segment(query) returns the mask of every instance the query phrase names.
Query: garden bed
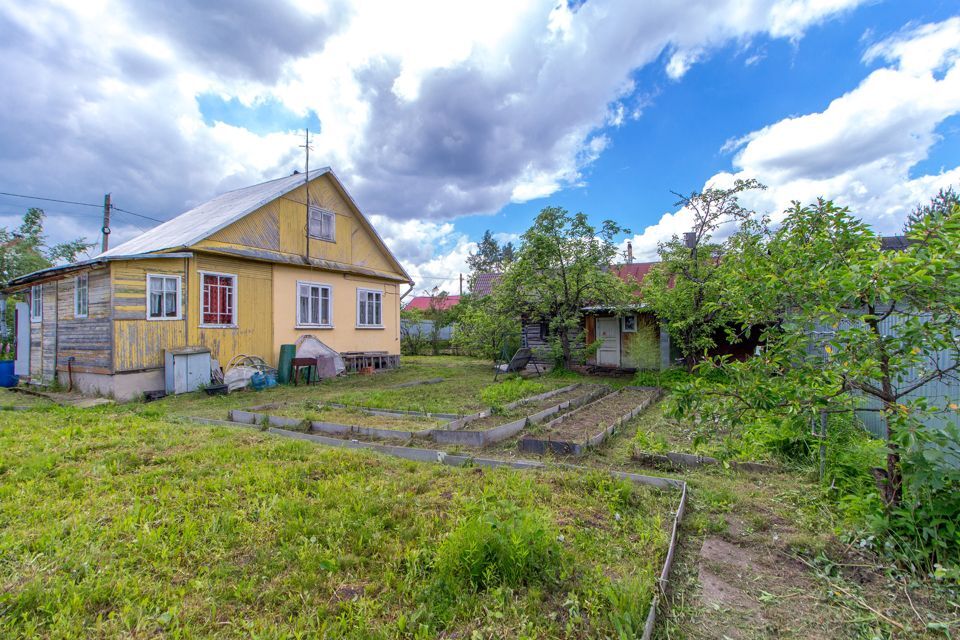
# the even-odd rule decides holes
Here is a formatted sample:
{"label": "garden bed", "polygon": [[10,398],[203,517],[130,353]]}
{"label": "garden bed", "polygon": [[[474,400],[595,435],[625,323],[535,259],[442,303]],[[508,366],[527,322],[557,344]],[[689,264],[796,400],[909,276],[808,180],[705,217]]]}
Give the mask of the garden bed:
{"label": "garden bed", "polygon": [[564,415],[550,422],[536,435],[526,436],[520,440],[519,445],[521,451],[541,454],[551,452],[563,455],[581,455],[590,447],[598,446],[622,424],[636,416],[660,395],[659,389],[634,387],[627,387],[613,394],[603,397],[572,412]]}
{"label": "garden bed", "polygon": [[383,439],[408,440],[418,435],[424,436],[445,423],[440,419],[411,415],[400,416],[376,414],[362,410],[313,406],[309,407],[293,405],[272,409],[267,413],[239,410],[232,410],[227,414],[230,421],[245,424],[252,424],[308,432],[316,432],[339,437],[365,437]]}

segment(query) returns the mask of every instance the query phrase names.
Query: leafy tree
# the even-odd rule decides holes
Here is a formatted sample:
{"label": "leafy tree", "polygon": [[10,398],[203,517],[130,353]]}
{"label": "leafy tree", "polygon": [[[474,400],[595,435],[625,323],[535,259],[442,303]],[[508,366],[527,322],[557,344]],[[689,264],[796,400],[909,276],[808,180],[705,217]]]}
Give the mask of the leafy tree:
{"label": "leafy tree", "polygon": [[469,278],[469,283],[472,289],[478,275],[482,273],[502,273],[513,260],[515,255],[515,249],[510,241],[502,245],[493,237],[491,230],[486,230],[477,247],[477,251],[468,255],[467,262],[471,272]]}
{"label": "leafy tree", "polygon": [[582,342],[582,309],[588,305],[622,307],[629,303],[632,295],[626,284],[608,269],[619,253],[613,239],[617,234],[630,232],[609,220],[605,220],[599,229],[594,228],[583,213],[572,214],[559,207],[547,207],[540,212],[533,224],[522,236],[522,243],[496,292],[502,306],[529,320],[549,323],[550,344],[556,346],[564,367],[573,364],[576,345]]}
{"label": "leafy tree", "polygon": [[754,214],[739,203],[738,197],[745,191],[766,188],[755,180],[736,180],[732,187],[724,189],[712,188],[683,197],[675,204],[691,211],[694,217],[693,229],[682,239],[674,235],[670,241],[659,244],[660,263],[653,268],[643,281],[643,299],[667,328],[672,340],[677,345],[690,371],[703,358],[706,351],[715,346],[715,336],[726,327],[728,319],[722,299],[722,284],[720,276],[722,245],[712,241],[713,235],[724,223],[749,220]]}
{"label": "leafy tree", "polygon": [[17,229],[12,231],[6,228],[0,228],[0,282],[6,283],[15,278],[38,270],[50,267],[57,263],[77,261],[78,255],[93,246],[84,239],[79,239],[50,246],[46,244],[46,238],[43,231],[44,210],[37,208],[30,208],[23,217],[23,221]]}
{"label": "leafy tree", "polygon": [[960,531],[946,532],[942,511],[954,521],[960,508],[960,448],[955,430],[930,428],[922,418],[931,411],[953,411],[957,407],[938,407],[912,393],[935,380],[959,380],[960,344],[960,207],[942,216],[925,216],[911,227],[909,246],[900,251],[882,251],[880,238],[846,209],[821,200],[805,208],[796,203],[779,229],[771,234],[741,233],[726,256],[722,291],[734,317],[745,326],[762,324],[763,354],[742,363],[717,358],[701,367],[720,367],[727,375],[720,382],[697,379],[678,396],[677,408],[682,412],[716,416],[741,423],[771,417],[811,420],[822,412],[864,411],[864,398],[874,399],[887,434],[885,468],[875,470],[887,516],[915,522],[921,510],[934,508],[942,510],[915,531],[960,543]]}
{"label": "leafy tree", "polygon": [[917,225],[926,218],[932,216],[944,216],[949,214],[953,208],[960,205],[960,197],[951,186],[946,189],[940,189],[936,196],[932,197],[929,203],[925,205],[918,205],[908,216],[904,228],[904,232],[908,233]]}
{"label": "leafy tree", "polygon": [[[0,283],[5,284],[17,277],[61,263],[77,261],[79,255],[93,246],[84,239],[79,239],[51,246],[47,245],[43,229],[44,210],[37,208],[30,208],[26,213],[20,226],[12,231],[6,228],[0,228]],[[7,325],[11,325],[14,305],[7,305]]]}
{"label": "leafy tree", "polygon": [[402,353],[409,355],[419,355],[425,350],[428,343],[428,339],[426,334],[423,330],[423,322],[425,319],[424,311],[420,309],[402,309],[401,316],[400,336]]}
{"label": "leafy tree", "polygon": [[453,343],[462,353],[495,361],[504,352],[513,352],[520,346],[520,318],[516,311],[507,306],[508,302],[496,292],[489,296],[463,295],[456,307],[456,330],[453,336]]}
{"label": "leafy tree", "polygon": [[440,337],[444,329],[450,326],[453,322],[454,314],[451,308],[447,308],[447,303],[449,299],[449,294],[445,291],[439,291],[435,288],[430,296],[430,301],[427,309],[424,314],[425,319],[432,323],[428,338],[430,343],[433,355],[439,355],[441,345],[441,341]]}

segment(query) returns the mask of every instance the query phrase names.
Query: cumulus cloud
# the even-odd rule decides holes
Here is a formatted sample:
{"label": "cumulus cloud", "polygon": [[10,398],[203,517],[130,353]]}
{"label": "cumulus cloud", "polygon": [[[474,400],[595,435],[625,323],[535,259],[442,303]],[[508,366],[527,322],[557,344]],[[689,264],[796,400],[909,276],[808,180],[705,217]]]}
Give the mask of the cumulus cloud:
{"label": "cumulus cloud", "polygon": [[[960,17],[938,23],[914,26],[869,47],[864,56],[864,62],[884,61],[888,64],[871,72],[856,88],[831,102],[823,111],[785,119],[726,144],[725,149],[734,151],[734,172],[714,175],[708,183],[729,182],[738,177],[755,177],[770,187],[767,191],[752,194],[743,200],[759,210],[777,215],[793,200],[808,202],[821,195],[849,207],[883,233],[898,232],[907,212],[941,188],[960,183],[960,166],[932,175],[911,176],[911,170],[928,157],[931,148],[941,139],[936,130],[943,121],[960,112]],[[688,211],[666,212],[659,221],[632,239],[636,255],[654,259],[657,243],[688,230],[691,220]]]}
{"label": "cumulus cloud", "polygon": [[[746,40],[760,34],[796,39],[810,26],[858,5],[862,0],[707,0],[679,3],[669,0],[564,3],[506,0],[461,4],[437,0],[414,6],[385,0],[347,6],[337,0],[321,5],[295,0],[269,3],[246,0],[227,9],[197,0],[176,0],[161,4],[102,0],[82,3],[42,0],[28,4],[6,3],[0,8],[0,80],[8,98],[0,103],[0,174],[21,192],[56,195],[96,203],[108,190],[120,206],[166,219],[223,190],[286,174],[303,163],[298,139],[286,131],[260,135],[226,123],[206,123],[195,98],[211,94],[249,106],[270,98],[296,114],[315,113],[322,124],[313,144],[315,161],[335,167],[364,209],[397,220],[446,221],[462,215],[494,212],[509,202],[541,197],[585,181],[585,170],[610,143],[602,129],[639,115],[643,105],[630,74],[673,50],[675,75],[730,40]],[[885,59],[896,54],[892,48],[872,54]],[[465,242],[449,248],[463,257]]]}

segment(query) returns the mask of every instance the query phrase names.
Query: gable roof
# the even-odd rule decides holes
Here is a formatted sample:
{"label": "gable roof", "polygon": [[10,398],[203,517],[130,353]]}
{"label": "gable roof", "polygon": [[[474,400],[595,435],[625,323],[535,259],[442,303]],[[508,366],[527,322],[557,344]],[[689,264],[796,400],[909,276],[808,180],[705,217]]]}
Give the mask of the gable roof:
{"label": "gable roof", "polygon": [[[243,218],[265,205],[302,186],[308,177],[303,172],[224,193],[148,231],[97,256],[104,257],[151,253],[190,247]],[[309,182],[327,174],[355,213],[357,219],[371,234],[375,242],[393,264],[406,282],[413,284],[413,280],[394,255],[377,231],[370,223],[330,167],[309,171]]]}
{"label": "gable roof", "polygon": [[[432,299],[430,296],[416,296],[410,300],[404,308],[407,309],[429,310]],[[440,310],[446,310],[458,304],[460,300],[460,295],[450,295],[445,298],[442,304],[438,305]]]}
{"label": "gable roof", "polygon": [[[114,256],[147,253],[189,246],[197,243],[279,197],[301,186],[307,177],[301,172],[292,175],[224,193],[155,227],[128,241],[110,249],[99,256]],[[310,171],[309,180],[331,172],[329,167]]]}

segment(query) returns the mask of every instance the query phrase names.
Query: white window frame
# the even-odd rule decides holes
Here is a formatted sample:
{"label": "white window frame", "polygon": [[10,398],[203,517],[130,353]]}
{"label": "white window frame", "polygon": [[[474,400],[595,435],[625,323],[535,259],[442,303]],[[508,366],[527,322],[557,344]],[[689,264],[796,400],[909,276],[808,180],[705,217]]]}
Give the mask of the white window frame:
{"label": "white window frame", "polygon": [[43,310],[43,288],[42,283],[31,287],[30,293],[31,297],[30,318],[32,322],[42,322]]}
{"label": "white window frame", "polygon": [[[149,273],[146,276],[146,310],[145,308],[146,319],[152,321],[174,321],[183,319],[182,312],[182,276],[173,274]],[[152,316],[150,311],[151,295],[151,279],[176,279],[176,316],[172,317],[158,316]]]}
{"label": "white window frame", "polygon": [[[74,318],[88,318],[89,306],[89,286],[88,273],[81,273],[74,277]],[[81,284],[82,282],[84,307],[81,311]]]}
{"label": "white window frame", "polygon": [[[314,206],[309,206],[309,215],[308,234],[311,239],[315,239],[332,242],[336,241],[336,213],[331,210]],[[324,216],[329,216],[329,235],[321,235],[319,231],[322,231],[323,225],[322,220]],[[319,230],[315,229],[314,217],[318,215],[317,222],[320,228]]]}
{"label": "white window frame", "polygon": [[[331,285],[323,283],[310,281],[302,281],[298,280],[295,299],[296,309],[296,328],[333,328],[333,289]],[[321,290],[320,299],[319,318],[317,323],[305,322],[301,316],[301,287],[319,288]],[[322,321],[323,314],[322,309],[322,303],[323,299],[322,292],[323,288],[327,290],[327,298],[328,302],[327,315],[328,322],[324,323]]]}
{"label": "white window frame", "polygon": [[[383,329],[383,301],[384,291],[379,289],[358,288],[356,299],[357,303],[356,310],[356,327],[359,329]],[[375,294],[379,296],[380,318],[380,323],[376,324],[367,322],[361,323],[360,313],[361,303],[365,305],[369,303],[368,294]]]}
{"label": "white window frame", "polygon": [[[636,333],[638,329],[638,320],[636,315],[627,315],[622,317],[622,333]],[[628,319],[633,321],[633,327],[629,328],[627,323]]]}
{"label": "white window frame", "polygon": [[[207,271],[198,271],[199,281],[199,326],[202,328],[238,328],[238,278],[236,274]],[[212,324],[204,323],[203,319],[204,315],[204,300],[205,290],[203,281],[205,276],[229,277],[232,281],[232,323],[228,324]]]}

